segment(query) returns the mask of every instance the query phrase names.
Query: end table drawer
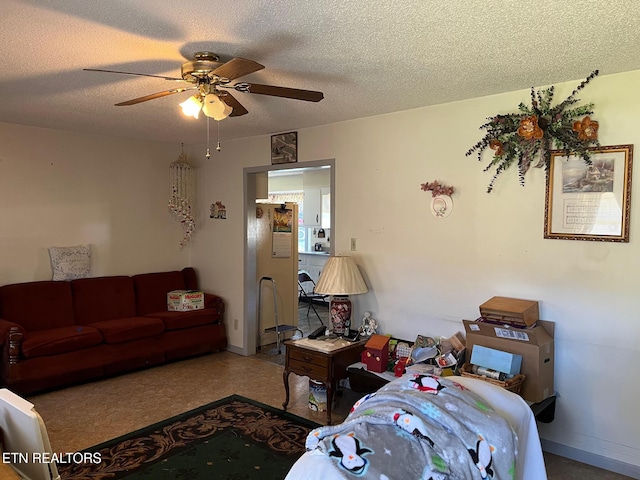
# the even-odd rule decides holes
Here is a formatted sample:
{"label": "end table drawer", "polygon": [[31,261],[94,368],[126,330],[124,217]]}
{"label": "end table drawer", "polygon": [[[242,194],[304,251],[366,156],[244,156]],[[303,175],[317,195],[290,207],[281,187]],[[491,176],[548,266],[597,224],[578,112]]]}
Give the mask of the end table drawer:
{"label": "end table drawer", "polygon": [[289,353],[289,357],[292,361],[296,360],[302,363],[310,364],[318,366],[323,368],[327,368],[329,364],[329,359],[326,355],[317,354],[314,352],[306,350],[291,349]]}
{"label": "end table drawer", "polygon": [[287,368],[293,373],[304,376],[307,376],[315,380],[324,381],[329,381],[329,373],[327,368],[323,366],[314,365],[314,364],[298,360],[291,359]]}

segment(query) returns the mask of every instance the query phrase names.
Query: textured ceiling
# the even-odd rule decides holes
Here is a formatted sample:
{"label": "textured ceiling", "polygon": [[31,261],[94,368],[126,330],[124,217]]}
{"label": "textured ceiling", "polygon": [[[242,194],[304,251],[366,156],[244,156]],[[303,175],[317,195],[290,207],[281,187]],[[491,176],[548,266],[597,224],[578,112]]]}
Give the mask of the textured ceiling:
{"label": "textured ceiling", "polygon": [[359,0],[193,0],[186,2],[147,0],[3,0],[0,18],[0,121],[130,138],[191,144],[206,141],[206,119],[186,119],[176,105],[190,95],[186,92],[127,107],[114,107],[115,103],[176,87],[175,83],[156,78],[87,72],[82,68],[96,68],[180,77],[180,65],[197,51],[208,50],[219,54],[223,61],[238,56],[257,61],[267,68],[240,79],[250,82],[322,91],[326,98],[318,103],[240,93],[233,95],[248,109],[249,114],[220,121],[220,138],[227,139],[290,131],[307,127],[521,89],[583,79],[596,68],[604,75],[640,69],[640,17],[637,0],[538,0],[534,1],[420,0],[369,1]]}

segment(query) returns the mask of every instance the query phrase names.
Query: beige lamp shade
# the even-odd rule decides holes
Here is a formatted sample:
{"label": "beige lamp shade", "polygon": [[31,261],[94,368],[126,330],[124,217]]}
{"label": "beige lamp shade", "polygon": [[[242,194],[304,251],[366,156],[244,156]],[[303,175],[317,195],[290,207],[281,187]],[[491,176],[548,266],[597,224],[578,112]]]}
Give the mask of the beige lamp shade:
{"label": "beige lamp shade", "polygon": [[362,294],[369,291],[360,272],[352,257],[344,256],[332,256],[327,261],[316,286],[315,291],[317,293],[329,295],[345,295]]}
{"label": "beige lamp shade", "polygon": [[220,99],[217,94],[209,94],[205,96],[203,105],[202,106],[202,110],[205,115],[212,118],[217,121],[223,120],[229,116],[232,112],[232,108],[222,101]]}

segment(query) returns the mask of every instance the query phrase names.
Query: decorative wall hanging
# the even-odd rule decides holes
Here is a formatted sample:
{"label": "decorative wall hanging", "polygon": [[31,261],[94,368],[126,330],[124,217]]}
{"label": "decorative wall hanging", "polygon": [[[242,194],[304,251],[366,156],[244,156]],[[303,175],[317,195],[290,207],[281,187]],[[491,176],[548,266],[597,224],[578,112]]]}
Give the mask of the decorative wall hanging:
{"label": "decorative wall hanging", "polygon": [[431,211],[433,215],[437,218],[446,218],[451,214],[453,206],[453,202],[451,197],[447,195],[437,195],[431,199]]}
{"label": "decorative wall hanging", "polygon": [[297,162],[297,132],[291,132],[274,135],[271,136],[271,163],[276,164],[293,163]]}
{"label": "decorative wall hanging", "polygon": [[182,152],[177,161],[170,164],[170,198],[168,206],[169,211],[181,225],[183,230],[183,238],[178,245],[182,248],[191,240],[196,228],[194,215],[195,211],[196,188],[195,175],[195,169],[188,163],[185,155]]}
{"label": "decorative wall hanging", "polygon": [[556,106],[551,106],[554,93],[554,86],[536,92],[531,87],[531,105],[527,106],[522,102],[518,107],[519,113],[500,115],[488,118],[489,121],[479,128],[488,131],[483,138],[466,152],[466,157],[477,151],[478,160],[482,161],[482,154],[487,147],[494,149],[494,157],[484,171],[488,171],[495,166],[495,172],[486,192],[491,192],[498,176],[516,161],[518,165],[519,182],[524,186],[524,176],[537,157],[536,169],[542,167],[548,170],[551,159],[551,149],[559,149],[581,158],[586,164],[590,164],[591,148],[599,146],[597,136],[598,122],[592,121],[590,117],[593,113],[593,102],[580,107],[568,108],[579,101],[575,96],[597,75],[599,70],[595,70],[573,90],[570,96]]}
{"label": "decorative wall hanging", "polygon": [[210,218],[217,219],[226,219],[226,207],[222,202],[218,201],[214,202],[216,203],[211,204],[210,209]]}
{"label": "decorative wall hanging", "polygon": [[569,155],[561,151],[552,151],[546,189],[545,218],[545,238],[618,242],[629,242],[629,223],[632,169],[633,145],[619,145],[593,148],[590,151],[590,164],[585,164],[583,157],[576,155]]}
{"label": "decorative wall hanging", "polygon": [[287,208],[284,204],[279,208],[274,208],[273,212],[272,231],[272,257],[276,258],[289,257],[292,255],[292,243],[291,239],[293,230],[293,209]]}
{"label": "decorative wall hanging", "polygon": [[421,190],[426,191],[431,191],[433,197],[440,195],[444,195],[451,196],[454,192],[454,187],[449,187],[441,184],[436,180],[430,184],[429,182],[421,184]]}
{"label": "decorative wall hanging", "polygon": [[453,206],[453,202],[451,196],[454,192],[454,187],[450,187],[440,184],[436,179],[434,182],[421,184],[421,190],[426,191],[432,191],[431,206],[431,213],[437,218],[444,218],[450,216]]}

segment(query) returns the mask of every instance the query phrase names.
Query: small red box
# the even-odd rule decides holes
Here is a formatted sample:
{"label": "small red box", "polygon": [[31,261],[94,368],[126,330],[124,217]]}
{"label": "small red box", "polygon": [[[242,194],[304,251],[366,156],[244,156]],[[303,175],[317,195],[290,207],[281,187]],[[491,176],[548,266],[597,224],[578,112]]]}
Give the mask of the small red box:
{"label": "small red box", "polygon": [[381,335],[373,335],[365,345],[365,349],[362,353],[361,360],[366,365],[367,370],[380,373],[386,371],[389,357],[389,343],[390,337]]}
{"label": "small red box", "polygon": [[406,364],[408,360],[408,357],[401,357],[396,363],[394,367],[394,373],[395,377],[400,377],[405,373],[406,369]]}

